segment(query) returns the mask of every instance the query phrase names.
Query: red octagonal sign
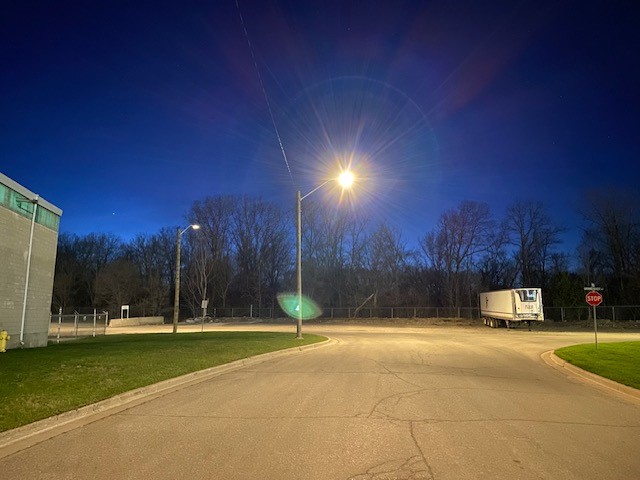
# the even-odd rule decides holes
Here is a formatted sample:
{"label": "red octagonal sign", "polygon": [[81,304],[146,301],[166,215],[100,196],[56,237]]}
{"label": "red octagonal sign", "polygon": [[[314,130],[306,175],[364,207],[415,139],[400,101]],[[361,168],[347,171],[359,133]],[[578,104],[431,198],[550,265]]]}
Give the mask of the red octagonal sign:
{"label": "red octagonal sign", "polygon": [[601,304],[603,300],[602,296],[599,292],[595,291],[591,291],[586,294],[586,303],[587,303],[591,306],[597,306]]}

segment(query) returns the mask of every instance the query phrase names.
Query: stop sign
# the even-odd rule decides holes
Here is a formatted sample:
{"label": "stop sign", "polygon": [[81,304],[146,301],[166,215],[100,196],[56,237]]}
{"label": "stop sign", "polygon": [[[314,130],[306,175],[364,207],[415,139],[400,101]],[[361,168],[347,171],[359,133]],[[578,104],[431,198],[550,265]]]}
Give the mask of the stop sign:
{"label": "stop sign", "polygon": [[602,303],[603,299],[602,295],[599,292],[595,291],[591,291],[586,294],[586,303],[594,307],[599,305]]}

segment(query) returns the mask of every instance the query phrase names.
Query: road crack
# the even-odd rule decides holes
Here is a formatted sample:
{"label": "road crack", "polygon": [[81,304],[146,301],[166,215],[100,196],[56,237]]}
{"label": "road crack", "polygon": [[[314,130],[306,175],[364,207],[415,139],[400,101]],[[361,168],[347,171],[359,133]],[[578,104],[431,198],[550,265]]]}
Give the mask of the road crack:
{"label": "road crack", "polygon": [[390,460],[374,466],[370,468],[364,473],[349,477],[348,480],[419,480],[434,480],[430,467],[426,464],[422,455],[416,455],[406,459],[398,459]]}

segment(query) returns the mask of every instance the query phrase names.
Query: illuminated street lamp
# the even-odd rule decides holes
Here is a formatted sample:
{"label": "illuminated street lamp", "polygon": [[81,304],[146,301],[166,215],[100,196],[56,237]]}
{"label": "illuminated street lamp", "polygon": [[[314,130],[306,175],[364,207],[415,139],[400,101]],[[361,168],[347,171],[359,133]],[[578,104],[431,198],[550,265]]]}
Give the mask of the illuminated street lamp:
{"label": "illuminated street lamp", "polygon": [[302,339],[302,319],[303,315],[302,290],[302,265],[301,242],[302,224],[301,219],[302,201],[307,197],[332,181],[336,181],[345,189],[350,188],[353,183],[355,178],[352,172],[345,170],[336,178],[329,179],[302,197],[299,189],[297,192],[297,240],[296,244],[297,250],[297,296],[298,300],[297,311],[297,339]]}
{"label": "illuminated street lamp", "polygon": [[353,183],[355,179],[355,178],[352,172],[347,170],[347,171],[342,172],[337,179],[339,183],[343,188],[343,189],[347,189],[350,188]]}
{"label": "illuminated street lamp", "polygon": [[180,226],[177,228],[176,243],[177,248],[176,253],[176,261],[175,284],[174,310],[173,319],[173,333],[177,333],[179,310],[180,279],[181,261],[180,259],[181,255],[181,236],[190,228],[196,230],[200,228],[200,225],[196,224],[192,224],[181,230]]}

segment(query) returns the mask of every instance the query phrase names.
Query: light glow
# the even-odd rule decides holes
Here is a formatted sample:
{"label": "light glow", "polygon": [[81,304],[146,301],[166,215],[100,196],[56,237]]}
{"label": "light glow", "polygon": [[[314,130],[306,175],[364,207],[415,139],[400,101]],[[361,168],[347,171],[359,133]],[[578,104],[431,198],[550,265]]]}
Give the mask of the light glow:
{"label": "light glow", "polygon": [[347,189],[351,187],[355,179],[353,173],[347,170],[343,172],[339,175],[338,180],[339,184],[341,185],[343,189]]}

